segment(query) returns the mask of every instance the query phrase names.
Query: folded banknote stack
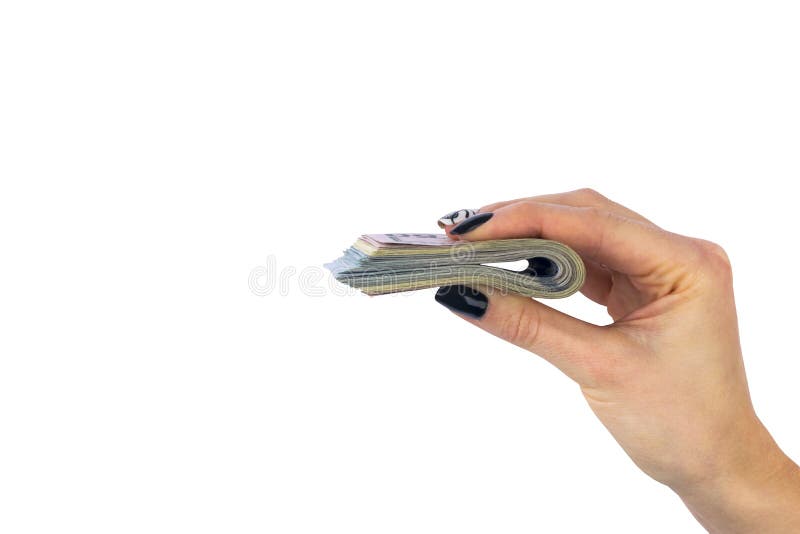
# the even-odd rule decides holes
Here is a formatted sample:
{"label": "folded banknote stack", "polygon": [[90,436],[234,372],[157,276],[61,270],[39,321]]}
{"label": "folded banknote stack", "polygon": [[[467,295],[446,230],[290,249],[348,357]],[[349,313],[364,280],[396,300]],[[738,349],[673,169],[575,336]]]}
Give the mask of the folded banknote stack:
{"label": "folded banknote stack", "polygon": [[[585,267],[580,257],[568,246],[551,240],[531,238],[494,240],[469,242],[453,240],[443,234],[396,233],[363,235],[338,259],[325,265],[339,281],[370,295],[376,295],[451,285],[483,286],[536,298],[560,298],[568,296],[579,290],[585,279]],[[527,267],[519,271],[488,264],[515,262],[527,259]]]}

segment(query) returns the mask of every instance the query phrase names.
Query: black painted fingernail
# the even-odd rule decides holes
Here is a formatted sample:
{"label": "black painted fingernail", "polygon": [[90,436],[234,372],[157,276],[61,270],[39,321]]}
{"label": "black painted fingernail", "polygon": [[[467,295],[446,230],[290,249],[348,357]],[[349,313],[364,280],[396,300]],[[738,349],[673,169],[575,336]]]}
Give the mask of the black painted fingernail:
{"label": "black painted fingernail", "polygon": [[483,224],[493,217],[492,211],[487,213],[480,213],[466,219],[455,226],[451,229],[450,234],[461,235],[471,231]]}
{"label": "black painted fingernail", "polygon": [[469,287],[461,285],[441,286],[436,293],[435,300],[450,310],[476,319],[483,316],[488,306],[488,298],[482,293]]}

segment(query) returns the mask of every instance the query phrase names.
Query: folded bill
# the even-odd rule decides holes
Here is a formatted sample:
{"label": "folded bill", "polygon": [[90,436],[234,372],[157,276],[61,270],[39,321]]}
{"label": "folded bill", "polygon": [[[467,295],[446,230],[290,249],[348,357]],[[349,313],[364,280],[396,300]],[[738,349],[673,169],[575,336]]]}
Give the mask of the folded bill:
{"label": "folded bill", "polygon": [[[580,257],[569,246],[550,240],[533,238],[496,240],[469,242],[453,240],[443,234],[396,233],[363,235],[338,259],[325,265],[337,280],[370,295],[376,295],[450,285],[487,286],[505,292],[513,292],[527,296],[541,298],[563,298],[579,290],[585,279],[585,267]],[[516,271],[486,264],[512,262],[526,259],[529,263],[523,271]]]}

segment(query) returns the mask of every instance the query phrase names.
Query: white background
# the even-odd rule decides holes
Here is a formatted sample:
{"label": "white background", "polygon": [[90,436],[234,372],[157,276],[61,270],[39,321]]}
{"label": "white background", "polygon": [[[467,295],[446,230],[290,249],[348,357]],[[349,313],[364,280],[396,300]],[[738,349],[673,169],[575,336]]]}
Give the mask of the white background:
{"label": "white background", "polygon": [[[674,231],[718,241],[732,257],[746,365],[756,409],[785,451],[800,459],[798,317],[797,179],[800,175],[800,21],[795,2],[506,2],[381,1],[160,2],[4,2],[0,8],[0,532],[472,533],[565,532],[653,533],[702,532],[675,494],[640,473],[588,409],[576,386],[548,363],[462,322],[433,301],[433,290],[375,298],[331,293],[330,278],[314,275],[363,232],[438,231],[434,221],[448,211],[515,197],[592,187]],[[277,272],[311,273],[303,286],[296,274],[266,296],[256,296],[247,284],[250,272],[273,261]],[[605,311],[579,295],[553,304],[588,321],[608,322]]]}

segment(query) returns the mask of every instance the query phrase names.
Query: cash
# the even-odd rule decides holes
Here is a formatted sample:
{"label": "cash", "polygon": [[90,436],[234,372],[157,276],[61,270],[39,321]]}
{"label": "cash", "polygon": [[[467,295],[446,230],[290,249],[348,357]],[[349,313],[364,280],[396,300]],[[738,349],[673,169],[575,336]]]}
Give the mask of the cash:
{"label": "cash", "polygon": [[[325,264],[337,280],[370,295],[376,295],[451,285],[483,286],[536,298],[563,298],[579,290],[585,279],[585,266],[579,255],[566,245],[552,240],[532,238],[495,240],[468,242],[453,240],[442,234],[395,233],[363,235],[335,261]],[[514,262],[528,260],[527,267],[519,271],[488,264]]]}

